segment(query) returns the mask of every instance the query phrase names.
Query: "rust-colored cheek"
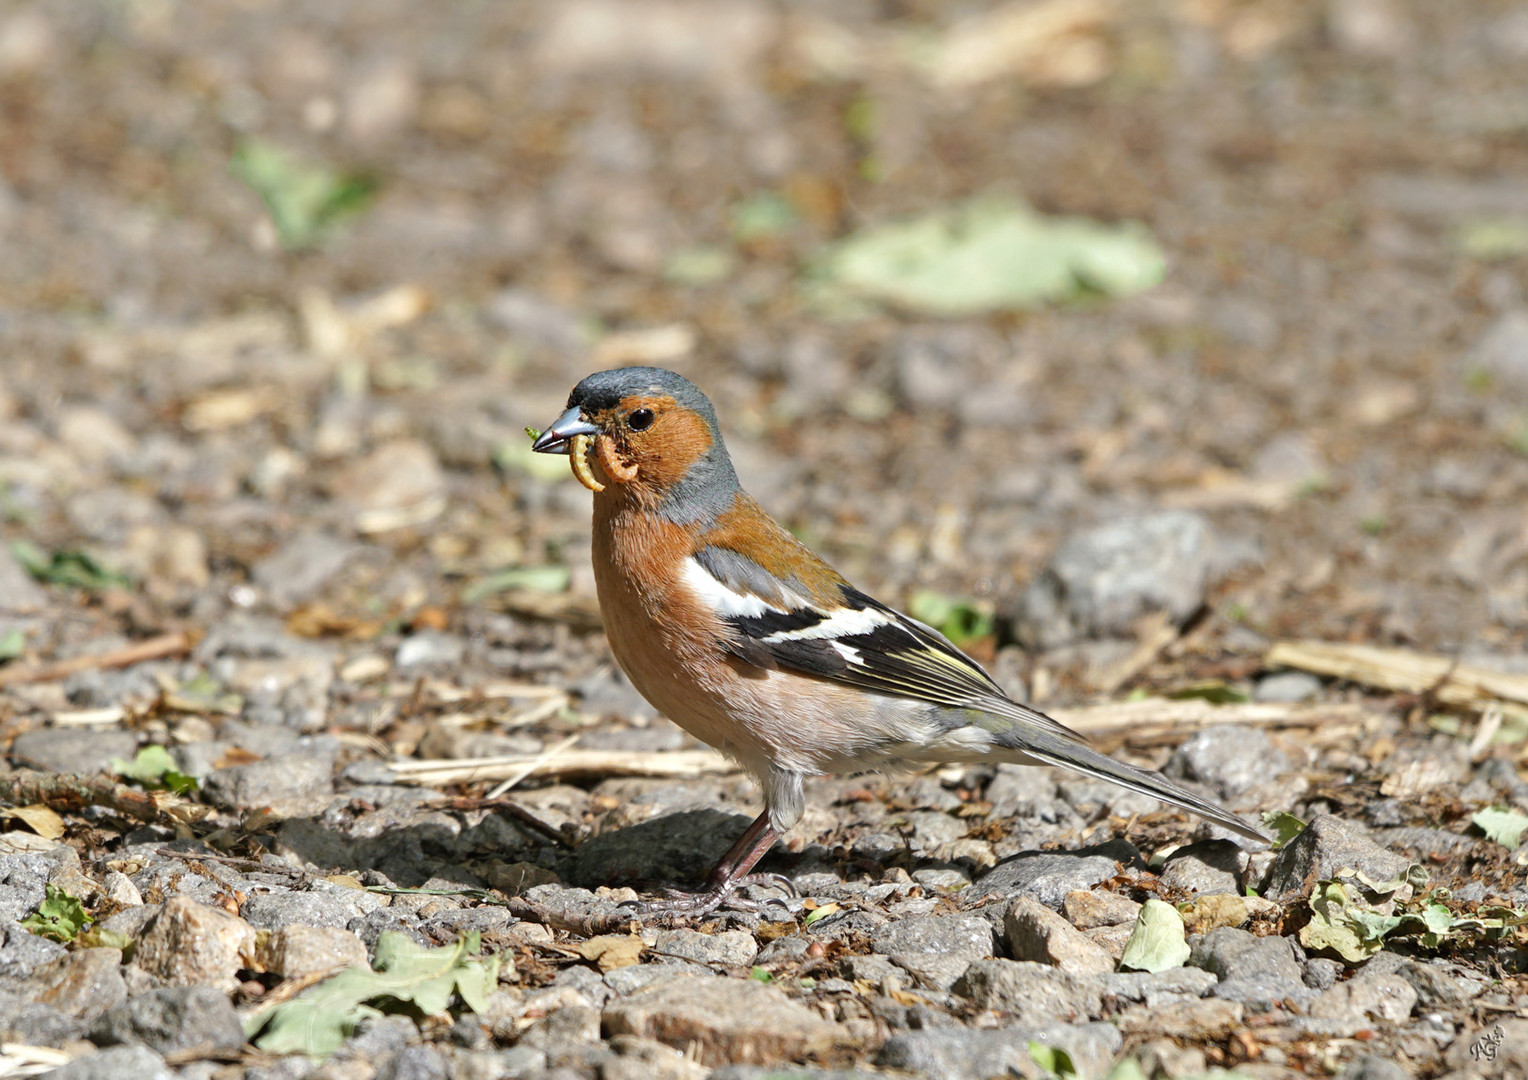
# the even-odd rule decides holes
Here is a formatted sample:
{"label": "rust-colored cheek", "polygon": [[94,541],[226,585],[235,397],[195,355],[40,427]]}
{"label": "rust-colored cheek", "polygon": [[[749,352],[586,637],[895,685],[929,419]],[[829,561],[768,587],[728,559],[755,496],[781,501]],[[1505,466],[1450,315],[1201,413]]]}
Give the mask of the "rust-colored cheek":
{"label": "rust-colored cheek", "polygon": [[621,460],[616,451],[615,440],[608,435],[598,435],[595,440],[595,451],[601,468],[610,479],[623,484],[629,482],[637,477],[638,467],[634,464],[629,464]]}

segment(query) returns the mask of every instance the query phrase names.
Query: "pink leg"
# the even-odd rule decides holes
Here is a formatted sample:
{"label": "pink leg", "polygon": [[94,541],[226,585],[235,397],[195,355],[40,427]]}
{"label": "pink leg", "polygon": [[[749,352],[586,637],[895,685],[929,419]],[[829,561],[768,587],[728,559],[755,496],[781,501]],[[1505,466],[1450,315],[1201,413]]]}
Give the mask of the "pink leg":
{"label": "pink leg", "polygon": [[707,879],[708,891],[719,889],[729,891],[749,872],[778,839],[779,834],[770,823],[769,812],[766,808],[750,825],[735,844],[722,857]]}
{"label": "pink leg", "polygon": [[[648,902],[642,905],[643,914],[670,913],[704,915],[729,900],[738,887],[750,884],[773,884],[782,886],[794,896],[794,891],[787,879],[777,874],[750,874],[751,870],[780,836],[770,823],[767,809],[752,822],[739,839],[724,855],[709,875],[704,889],[696,893],[670,893],[668,899]],[[732,900],[734,904],[752,905],[752,901]]]}

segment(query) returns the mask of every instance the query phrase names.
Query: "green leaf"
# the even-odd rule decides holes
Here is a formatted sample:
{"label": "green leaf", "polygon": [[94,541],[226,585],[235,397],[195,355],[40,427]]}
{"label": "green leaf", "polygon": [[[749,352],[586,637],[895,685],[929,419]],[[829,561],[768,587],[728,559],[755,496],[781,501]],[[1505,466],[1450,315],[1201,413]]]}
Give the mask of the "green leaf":
{"label": "green leaf", "polygon": [[916,219],[872,227],[831,246],[817,262],[814,276],[830,291],[927,315],[955,317],[1069,301],[1088,293],[1116,296],[1130,295],[1155,286],[1165,277],[1166,259],[1160,247],[1144,227],[1133,222],[1111,227],[1079,218],[1050,218],[1007,198],[991,197],[934,211]]}
{"label": "green leaf", "polygon": [[463,591],[462,602],[470,604],[506,591],[520,589],[551,593],[565,592],[571,583],[571,569],[565,565],[513,566],[482,578]]}
{"label": "green leaf", "polygon": [[1027,1046],[1029,1054],[1034,1062],[1049,1075],[1064,1080],[1070,1080],[1078,1075],[1075,1065],[1070,1055],[1066,1050],[1044,1044],[1035,1040],[1029,1040]]}
{"label": "green leaf", "polygon": [[427,1016],[446,1012],[454,996],[469,1011],[483,1013],[498,979],[499,957],[474,958],[481,944],[478,932],[469,933],[452,945],[433,948],[420,946],[403,933],[387,932],[380,936],[375,950],[375,970],[358,967],[337,974],[296,997],[255,1013],[245,1022],[245,1031],[263,1051],[276,1054],[297,1053],[323,1057],[333,1052],[363,1019],[379,1015],[381,1009],[408,1006]]}
{"label": "green leaf", "polygon": [[1208,680],[1185,687],[1173,692],[1169,695],[1172,699],[1181,700],[1197,699],[1218,705],[1247,703],[1250,699],[1249,694],[1230,686],[1221,680]]}
{"label": "green leaf", "polygon": [[829,903],[812,909],[806,916],[803,925],[809,927],[825,917],[839,912],[841,907],[836,903]]}
{"label": "green leaf", "polygon": [[1310,898],[1312,918],[1300,931],[1299,938],[1303,945],[1314,951],[1330,950],[1352,963],[1368,959],[1383,947],[1385,937],[1404,922],[1403,916],[1386,915],[1363,906],[1341,881],[1327,880],[1318,883]]}
{"label": "green leaf", "polygon": [[195,778],[179,770],[168,750],[163,746],[151,745],[141,748],[131,762],[118,758],[113,758],[110,763],[112,770],[124,778],[135,781],[147,788],[156,789],[166,789],[184,795],[197,791],[198,784]]}
{"label": "green leaf", "polygon": [[20,925],[31,933],[65,943],[71,942],[91,919],[79,899],[50,883],[45,886],[45,898],[36,911],[21,921]]}
{"label": "green leaf", "polygon": [[1528,253],[1528,220],[1512,218],[1485,218],[1465,223],[1455,231],[1454,240],[1458,248],[1466,255],[1484,261],[1497,261]]}
{"label": "green leaf", "polygon": [[18,658],[24,654],[26,641],[25,634],[20,628],[13,628],[0,635],[0,663]]}
{"label": "green leaf", "polygon": [[753,966],[750,971],[749,975],[749,979],[763,983],[769,983],[773,981],[773,975],[765,968],[761,966]]}
{"label": "green leaf", "polygon": [[1182,917],[1172,905],[1151,897],[1143,906],[1134,929],[1125,946],[1120,965],[1123,969],[1157,972],[1183,966],[1190,954]]}
{"label": "green leaf", "polygon": [[1471,816],[1471,822],[1482,830],[1489,839],[1509,848],[1516,848],[1521,841],[1524,831],[1528,829],[1528,815],[1508,808],[1490,807],[1480,810]]}
{"label": "green leaf", "polygon": [[114,587],[127,588],[132,585],[131,579],[106,567],[92,556],[83,551],[63,549],[50,553],[26,540],[15,540],[9,546],[10,553],[32,577],[41,582],[98,591]]}
{"label": "green leaf", "polygon": [[164,689],[163,704],[166,708],[181,712],[235,715],[242,709],[244,701],[242,695],[227,690],[224,685],[208,672],[200,671],[184,682],[178,683],[169,678],[162,678],[161,683]]}
{"label": "green leaf", "polygon": [[125,932],[94,926],[79,935],[76,940],[79,947],[86,948],[116,948],[126,953],[134,946],[134,938]]}
{"label": "green leaf", "polygon": [[696,246],[674,250],[668,255],[664,262],[662,271],[665,281],[677,286],[702,287],[719,282],[730,276],[736,268],[738,260],[736,254],[729,249],[717,246]]}
{"label": "green leaf", "polygon": [[912,595],[908,604],[908,612],[912,617],[933,627],[959,647],[990,636],[994,631],[994,621],[992,613],[970,602],[950,597],[931,590],[920,590]]}
{"label": "green leaf", "polygon": [[1273,835],[1272,848],[1279,851],[1302,832],[1308,824],[1295,816],[1286,812],[1267,812],[1262,815],[1262,824],[1265,831]]}
{"label": "green leaf", "polygon": [[795,208],[789,200],[773,192],[763,192],[748,197],[736,205],[733,211],[733,236],[741,243],[778,237],[787,233],[797,224],[799,217]]}
{"label": "green leaf", "polygon": [[238,147],[229,164],[232,174],[257,194],[267,209],[281,245],[290,251],[313,247],[341,221],[360,212],[370,203],[377,186],[374,179],[361,173],[346,173],[329,167],[301,162],[280,148],[257,139],[247,139]]}

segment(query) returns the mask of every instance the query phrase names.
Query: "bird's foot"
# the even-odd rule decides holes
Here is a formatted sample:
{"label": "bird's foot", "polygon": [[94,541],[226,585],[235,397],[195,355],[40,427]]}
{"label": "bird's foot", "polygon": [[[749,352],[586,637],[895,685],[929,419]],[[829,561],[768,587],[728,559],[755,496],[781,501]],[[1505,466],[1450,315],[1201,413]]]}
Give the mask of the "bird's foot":
{"label": "bird's foot", "polygon": [[728,881],[710,883],[705,890],[694,892],[670,888],[663,890],[663,898],[646,901],[629,901],[621,906],[633,908],[637,917],[675,915],[704,916],[722,907],[745,912],[758,912],[771,903],[784,906],[784,899],[772,897],[762,901],[736,895],[743,886],[760,885],[777,887],[793,898],[798,895],[792,883],[782,875],[770,873],[744,874]]}

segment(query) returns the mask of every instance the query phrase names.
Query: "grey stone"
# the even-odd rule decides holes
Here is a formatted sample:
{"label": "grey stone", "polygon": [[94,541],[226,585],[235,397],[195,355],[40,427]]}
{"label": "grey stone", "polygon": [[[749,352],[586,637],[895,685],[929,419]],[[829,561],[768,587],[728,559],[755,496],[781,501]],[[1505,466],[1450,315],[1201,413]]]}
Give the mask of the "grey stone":
{"label": "grey stone", "polygon": [[816,1011],[786,996],[779,988],[748,979],[716,978],[704,980],[704,996],[694,993],[695,984],[683,981],[660,984],[612,1000],[601,1014],[593,1013],[589,1041],[598,1041],[602,1025],[606,1036],[635,1035],[682,1048],[696,1043],[701,1064],[759,1063],[829,1052],[847,1042],[846,1029],[823,1019]]}
{"label": "grey stone", "polygon": [[1208,970],[1218,976],[1219,981],[1211,991],[1212,996],[1241,1003],[1254,1010],[1266,1011],[1281,1005],[1287,999],[1303,1006],[1318,995],[1304,984],[1300,960],[1291,939],[1274,936],[1259,938],[1239,928],[1221,927],[1191,941],[1190,965]]}
{"label": "grey stone", "polygon": [[449,1080],[451,1073],[448,1061],[441,1051],[430,1045],[405,1046],[381,1064],[376,1073],[376,1080]]}
{"label": "grey stone", "polygon": [[432,946],[436,943],[427,938],[420,928],[416,919],[400,910],[384,908],[369,912],[350,921],[347,928],[359,937],[369,950],[373,948],[382,934],[388,932],[404,933],[418,944]]}
{"label": "grey stone", "polygon": [[32,579],[6,547],[0,546],[0,613],[17,614],[28,614],[41,611],[48,605],[48,593]]}
{"label": "grey stone", "polygon": [[1373,1055],[1364,1055],[1349,1063],[1338,1075],[1336,1080],[1410,1080],[1410,1074],[1397,1062]]}
{"label": "grey stone", "polygon": [[978,879],[970,889],[975,897],[995,892],[1008,897],[1030,896],[1058,911],[1067,893],[1092,887],[1115,876],[1121,863],[1129,865],[1139,861],[1139,851],[1121,839],[1104,844],[1071,852],[1025,852],[1004,861]]}
{"label": "grey stone", "polygon": [[256,932],[247,922],[227,912],[184,897],[174,897],[164,903],[145,926],[133,956],[134,965],[168,983],[178,986],[208,984],[230,990],[237,983],[237,972],[252,960],[256,945]]}
{"label": "grey stone", "polygon": [[1240,875],[1245,859],[1244,853],[1234,842],[1224,840],[1198,842],[1179,849],[1170,856],[1159,877],[1159,884],[1162,888],[1182,891],[1191,896],[1240,893]]}
{"label": "grey stone", "polygon": [[1202,604],[1210,582],[1226,570],[1224,546],[1206,517],[1196,512],[1173,510],[1113,521],[1069,538],[1019,599],[1014,628],[1021,643],[1038,648],[1055,648],[1082,638],[1131,637],[1136,621],[1146,614],[1164,610],[1176,623],[1185,619]]}
{"label": "grey stone", "polygon": [[653,948],[654,953],[688,960],[696,963],[730,966],[745,966],[752,963],[759,950],[753,934],[743,931],[727,931],[710,934],[689,930],[657,931]]}
{"label": "grey stone", "polygon": [[1079,930],[1133,924],[1137,919],[1142,908],[1141,904],[1117,893],[1101,890],[1075,890],[1064,897],[1061,912]]}
{"label": "grey stone", "polygon": [[432,630],[424,630],[413,634],[400,643],[395,655],[395,666],[401,672],[416,672],[422,669],[447,669],[461,665],[466,649],[466,642],[459,636]]}
{"label": "grey stone", "polygon": [[1506,389],[1519,392],[1528,392],[1528,310],[1516,309],[1504,313],[1488,328],[1476,346],[1472,358],[1475,365],[1488,372]]}
{"label": "grey stone", "polygon": [[171,1054],[195,1049],[205,1051],[236,1051],[244,1045],[245,1038],[240,1021],[227,996],[221,991],[205,986],[167,988],[134,996],[106,1011],[90,1029],[90,1038],[99,1044],[143,1044],[161,1054]]}
{"label": "grey stone", "polygon": [[321,810],[324,802],[333,792],[333,771],[339,744],[331,736],[303,738],[295,745],[260,761],[215,770],[206,777],[202,788],[210,800],[226,809],[247,810],[268,807],[296,814]]}
{"label": "grey stone", "polygon": [[35,911],[46,897],[46,885],[54,864],[43,855],[34,853],[21,855],[0,855],[0,923],[16,922]]}
{"label": "grey stone", "polygon": [[12,1042],[28,1045],[58,1047],[81,1037],[85,1024],[77,1018],[67,1015],[54,1005],[31,999],[31,995],[20,996],[0,991],[0,1042]]}
{"label": "grey stone", "polygon": [[144,1045],[110,1047],[76,1059],[47,1074],[50,1080],[164,1080],[174,1080],[173,1075],[161,1056]]}
{"label": "grey stone", "polygon": [[365,550],[360,544],[320,531],[306,529],[293,534],[274,552],[256,563],[251,572],[252,581],[276,610],[286,610],[320,595],[347,563]]}
{"label": "grey stone", "polygon": [[885,1074],[853,1070],[827,1069],[795,1066],[783,1072],[779,1066],[741,1065],[729,1065],[712,1071],[706,1076],[706,1080],[883,1080]]}
{"label": "grey stone", "polygon": [[1319,699],[1325,687],[1318,677],[1305,672],[1291,671],[1268,675],[1258,680],[1253,689],[1253,701],[1264,703],[1298,703]]}
{"label": "grey stone", "polygon": [[44,728],[22,733],[12,743],[11,756],[26,765],[51,772],[91,774],[109,770],[113,758],[132,759],[137,751],[137,738],[132,732],[109,730],[92,730],[76,728]]}
{"label": "grey stone", "polygon": [[41,968],[62,959],[67,953],[63,946],[50,940],[30,933],[13,921],[4,927],[4,942],[0,946],[0,978],[25,978],[31,976]]}
{"label": "grey stone", "polygon": [[590,330],[579,315],[538,294],[519,288],[507,288],[495,295],[487,304],[486,313],[493,322],[524,343],[539,346],[555,352],[571,355],[583,353],[590,343]]}
{"label": "grey stone", "polygon": [[1358,869],[1374,881],[1392,880],[1405,872],[1410,863],[1407,859],[1376,844],[1359,823],[1327,815],[1319,815],[1292,841],[1278,853],[1263,883],[1261,894],[1273,898],[1280,898],[1292,893],[1307,890],[1309,882],[1329,878],[1344,868]]}
{"label": "grey stone", "polygon": [[120,950],[111,948],[81,948],[71,953],[56,968],[39,971],[33,978],[33,987],[38,1001],[58,1009],[65,1014],[88,1022],[125,1000],[127,988],[121,972],[122,955]]}
{"label": "grey stone", "polygon": [[1238,725],[1217,725],[1201,729],[1179,747],[1163,770],[1166,775],[1213,786],[1220,797],[1228,801],[1259,784],[1273,779],[1291,767],[1288,758],[1273,745],[1265,731]]}
{"label": "grey stone", "polygon": [[997,1076],[1037,1077],[1042,1075],[1028,1050],[1031,1041],[1063,1049],[1071,1056],[1080,1076],[1103,1076],[1122,1044],[1122,1035],[1109,1023],[1086,1023],[1006,1027],[996,1030],[947,1028],[897,1033],[887,1040],[875,1059],[877,1065],[942,1080],[985,1080]]}
{"label": "grey stone", "polygon": [[1111,995],[1123,1001],[1144,1002],[1151,998],[1162,995],[1196,998],[1204,996],[1219,982],[1215,973],[1198,968],[1185,967],[1155,972],[1119,972],[1103,975],[1098,980],[1104,994]]}
{"label": "grey stone", "polygon": [[1044,964],[1000,959],[974,960],[953,986],[954,992],[970,999],[977,1007],[1013,1014],[1015,1024],[1041,1024],[1056,1020],[1074,1022],[1099,1015],[1101,1004],[1100,984],[1092,979],[1081,979]]}
{"label": "grey stone", "polygon": [[523,1046],[516,1046],[495,1054],[494,1066],[499,1070],[498,1075],[507,1080],[518,1080],[518,1078],[542,1074],[547,1067],[547,1057],[545,1051],[533,1047]]}
{"label": "grey stone", "polygon": [[1323,957],[1311,957],[1306,960],[1303,978],[1306,985],[1319,991],[1326,991],[1336,984],[1344,969],[1344,965],[1338,961]]}
{"label": "grey stone", "polygon": [[949,914],[905,917],[892,922],[877,932],[872,939],[873,952],[889,955],[927,953],[961,957],[970,960],[993,956],[995,943],[991,922],[983,916],[971,914]]}
{"label": "grey stone", "polygon": [[1059,914],[1030,897],[1019,897],[1010,906],[1004,918],[1004,936],[1013,959],[1047,963],[1071,974],[1083,976],[1114,971],[1116,965],[1113,957],[1105,950],[1086,937]]}
{"label": "grey stone", "polygon": [[661,964],[651,963],[638,964],[615,969],[605,974],[604,979],[607,986],[617,995],[627,995],[647,987],[682,979],[713,976],[712,972],[705,968],[691,963],[682,962]]}
{"label": "grey stone", "polygon": [[1328,1021],[1332,1026],[1323,1026],[1323,1034],[1349,1036],[1378,1022],[1386,1024],[1398,1024],[1410,1016],[1418,1000],[1418,994],[1406,980],[1395,974],[1365,972],[1348,981],[1337,983],[1323,992],[1308,1005],[1307,1016],[1314,1021]]}
{"label": "grey stone", "polygon": [[253,927],[274,930],[281,927],[296,924],[312,927],[327,927],[345,930],[353,920],[364,913],[338,895],[311,892],[257,894],[251,897],[242,905],[241,915]]}
{"label": "grey stone", "polygon": [[1050,824],[1059,824],[1077,820],[1077,816],[1071,805],[1059,796],[1055,773],[1046,769],[1004,763],[999,765],[984,794],[993,807],[993,818],[1021,817],[1029,821]]}
{"label": "grey stone", "polygon": [[406,1016],[393,1015],[373,1017],[364,1021],[355,1033],[347,1039],[335,1056],[339,1058],[359,1059],[365,1061],[374,1061],[400,1050],[418,1039],[419,1031],[414,1021]]}
{"label": "grey stone", "polygon": [[367,947],[357,935],[348,930],[327,926],[289,924],[276,927],[259,946],[257,956],[266,971],[287,978],[298,977],[350,967],[365,966],[368,961]]}
{"label": "grey stone", "polygon": [[697,809],[674,812],[596,836],[578,845],[565,878],[573,884],[593,887],[639,882],[686,886],[698,884],[748,826],[749,818],[712,809]]}
{"label": "grey stone", "polygon": [[1407,981],[1417,993],[1419,1005],[1427,1009],[1458,1007],[1479,994],[1479,983],[1462,981],[1453,977],[1436,965],[1410,959],[1405,959],[1395,967],[1395,973]]}

